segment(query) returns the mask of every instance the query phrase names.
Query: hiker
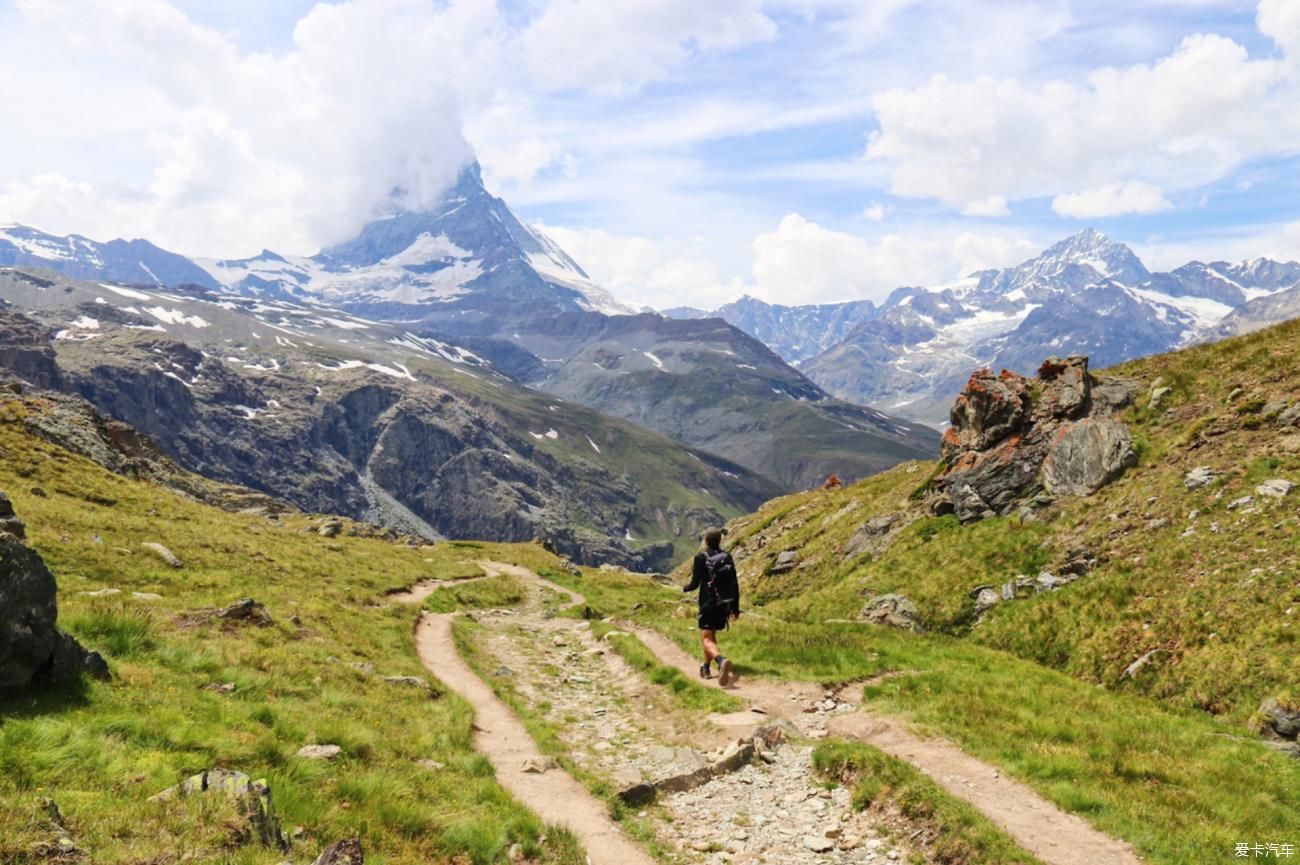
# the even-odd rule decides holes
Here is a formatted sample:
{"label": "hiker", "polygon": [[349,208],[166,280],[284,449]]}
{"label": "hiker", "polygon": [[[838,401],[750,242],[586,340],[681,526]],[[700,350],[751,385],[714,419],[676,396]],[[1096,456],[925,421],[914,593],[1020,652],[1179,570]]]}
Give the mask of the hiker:
{"label": "hiker", "polygon": [[704,535],[705,549],[697,553],[694,559],[691,583],[683,588],[684,593],[699,590],[699,610],[697,618],[705,662],[698,668],[701,678],[712,679],[712,664],[717,663],[720,685],[725,687],[733,679],[732,662],[720,653],[717,643],[716,632],[727,628],[730,622],[740,617],[738,576],[734,561],[729,553],[721,549],[722,529],[710,529]]}

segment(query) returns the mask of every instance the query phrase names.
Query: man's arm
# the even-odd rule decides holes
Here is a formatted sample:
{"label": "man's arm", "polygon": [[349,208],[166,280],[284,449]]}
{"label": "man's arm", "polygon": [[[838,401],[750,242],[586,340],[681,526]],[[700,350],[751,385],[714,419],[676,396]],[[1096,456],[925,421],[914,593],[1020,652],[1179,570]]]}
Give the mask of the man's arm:
{"label": "man's arm", "polygon": [[704,563],[702,557],[697,554],[693,561],[692,578],[689,584],[683,588],[683,592],[688,593],[697,590],[705,578],[704,569],[705,571]]}

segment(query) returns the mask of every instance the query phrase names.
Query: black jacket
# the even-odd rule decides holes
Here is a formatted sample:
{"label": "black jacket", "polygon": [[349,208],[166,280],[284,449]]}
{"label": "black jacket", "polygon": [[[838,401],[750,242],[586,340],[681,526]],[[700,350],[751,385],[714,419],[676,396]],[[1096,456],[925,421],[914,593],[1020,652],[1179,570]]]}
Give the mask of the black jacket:
{"label": "black jacket", "polygon": [[[721,551],[725,558],[722,567],[717,568],[718,574],[715,582],[718,595],[731,613],[740,614],[740,594],[736,569],[734,561],[729,553]],[[708,588],[709,575],[706,559],[710,551],[701,550],[694,558],[691,583],[683,588],[684,593],[700,589],[698,602],[701,609],[714,606],[714,598]]]}

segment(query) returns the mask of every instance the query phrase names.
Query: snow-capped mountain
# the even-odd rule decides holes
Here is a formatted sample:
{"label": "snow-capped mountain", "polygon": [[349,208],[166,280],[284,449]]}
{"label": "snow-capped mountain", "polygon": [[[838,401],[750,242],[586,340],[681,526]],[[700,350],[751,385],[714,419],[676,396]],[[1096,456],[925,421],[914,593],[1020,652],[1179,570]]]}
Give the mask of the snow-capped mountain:
{"label": "snow-capped mountain", "polygon": [[308,257],[283,256],[268,250],[252,258],[235,260],[197,260],[215,280],[238,293],[320,301],[361,314],[434,325],[454,319],[460,332],[472,331],[475,322],[484,318],[482,332],[491,332],[490,320],[517,309],[551,306],[557,311],[594,311],[610,314],[630,314],[640,311],[622,303],[592,281],[581,267],[540,231],[521,222],[501,199],[491,196],[483,186],[478,164],[469,165],[438,205],[424,212],[394,211],[367,223],[356,237]]}
{"label": "snow-capped mountain", "polygon": [[185,257],[163,250],[144,240],[116,240],[100,243],[78,235],[56,236],[22,225],[0,225],[0,266],[44,267],[81,279],[113,281],[117,283],[168,286],[191,284],[214,290],[219,285],[207,272]]}
{"label": "snow-capped mountain", "polygon": [[772,304],[747,295],[710,313],[699,313],[693,316],[679,312],[678,318],[713,316],[720,318],[761,340],[789,362],[796,363],[813,357],[843,340],[855,326],[874,317],[878,313],[875,304],[867,300],[832,304],[791,306]]}
{"label": "snow-capped mountain", "polygon": [[[1168,273],[1151,273],[1130,248],[1090,229],[1055,244],[1040,255],[1015,267],[979,272],[948,286],[897,289],[877,310],[863,309],[857,302],[817,307],[776,307],[746,297],[746,316],[734,317],[734,304],[713,313],[762,338],[831,394],[926,423],[944,425],[949,406],[972,367],[985,365],[1031,372],[1046,355],[1089,354],[1095,366],[1103,366],[1277,321],[1299,312],[1300,264],[1258,259],[1237,264],[1192,262]],[[838,306],[841,321],[853,313],[861,318],[833,345],[813,357],[801,357],[804,346],[795,344],[783,334],[817,333]],[[780,322],[776,336],[764,331],[773,320]]]}

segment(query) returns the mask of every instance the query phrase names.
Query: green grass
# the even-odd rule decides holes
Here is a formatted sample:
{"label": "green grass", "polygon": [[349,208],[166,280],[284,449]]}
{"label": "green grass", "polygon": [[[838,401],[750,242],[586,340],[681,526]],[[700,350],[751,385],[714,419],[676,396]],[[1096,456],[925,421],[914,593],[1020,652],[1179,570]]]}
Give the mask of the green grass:
{"label": "green grass", "polygon": [[[1229,851],[1238,838],[1300,834],[1300,763],[1270,750],[1250,734],[1194,711],[1168,708],[1142,696],[1104,690],[1038,664],[949,635],[917,635],[857,624],[815,624],[777,619],[760,606],[725,634],[728,655],[747,672],[827,683],[860,680],[897,670],[906,673],[867,688],[867,699],[873,710],[906,718],[921,731],[940,735],[1033,787],[1057,805],[1134,844],[1148,861],[1165,865],[1202,865],[1207,850]],[[556,577],[585,595],[597,615],[639,607],[630,617],[640,625],[656,628],[690,651],[693,647],[688,606],[640,576],[589,572],[584,578]]]}
{"label": "green grass", "polygon": [[939,865],[1041,865],[1040,860],[1013,844],[1004,833],[972,806],[954,798],[911,765],[864,744],[828,741],[818,745],[813,754],[813,766],[820,774],[852,789],[854,806],[859,809],[896,807],[912,823],[920,826],[925,836],[934,840],[927,851],[930,859]]}
{"label": "green grass", "polygon": [[595,635],[616,651],[629,665],[643,674],[647,680],[666,689],[677,706],[685,711],[701,713],[725,713],[737,711],[745,707],[743,701],[715,687],[705,687],[687,677],[675,668],[661,663],[635,635],[617,631],[616,626],[593,622],[592,628]]}
{"label": "green grass", "polygon": [[445,613],[463,609],[483,609],[506,608],[519,604],[525,598],[525,588],[520,580],[510,575],[492,577],[439,588],[425,601],[425,609],[435,613]]}
{"label": "green grass", "polygon": [[[570,836],[547,827],[494,783],[490,765],[471,748],[470,707],[453,694],[430,694],[382,682],[381,675],[428,676],[415,657],[410,633],[417,610],[380,605],[386,592],[426,579],[462,576],[470,559],[492,558],[540,567],[554,561],[538,547],[487,544],[470,550],[451,543],[415,548],[358,537],[321,538],[300,515],[280,520],[223,512],[105,471],[25,433],[18,415],[0,419],[0,484],[28,526],[29,543],[44,556],[59,583],[60,624],[90,647],[104,652],[114,671],[113,681],[84,683],[0,700],[0,863],[37,862],[53,835],[35,803],[40,795],[56,799],[79,846],[101,865],[194,860],[271,865],[285,856],[244,842],[231,804],[201,796],[155,803],[148,797],[202,769],[220,765],[268,779],[285,829],[304,827],[292,858],[308,862],[327,844],[346,836],[361,836],[370,863],[495,863],[517,842],[543,863],[579,863],[584,860]],[[190,614],[226,605],[245,595],[261,601],[276,622],[271,628],[225,626],[195,621]],[[303,760],[295,752],[308,743],[336,743],[344,750],[334,764]],[[145,541],[163,542],[185,561],[184,569],[168,568],[139,547]],[[121,588],[120,595],[96,600],[80,593],[107,587]],[[234,693],[218,694],[206,687],[233,682]],[[159,601],[136,600],[132,591],[158,593]],[[417,764],[425,758],[446,764],[436,771]],[[48,497],[29,494],[38,485]]]}

